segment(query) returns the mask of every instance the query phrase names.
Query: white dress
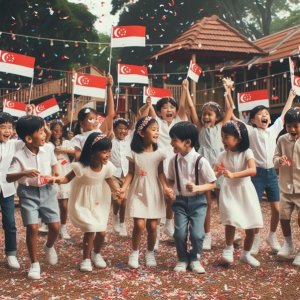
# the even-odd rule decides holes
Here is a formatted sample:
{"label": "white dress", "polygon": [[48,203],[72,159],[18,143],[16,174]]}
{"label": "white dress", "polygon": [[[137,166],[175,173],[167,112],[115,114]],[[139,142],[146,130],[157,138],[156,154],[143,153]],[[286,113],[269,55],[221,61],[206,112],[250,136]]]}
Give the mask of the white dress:
{"label": "white dress", "polygon": [[71,163],[71,166],[76,176],[71,183],[71,190],[68,205],[69,217],[71,222],[75,227],[79,228],[84,232],[99,232],[106,231],[110,209],[111,201],[111,191],[109,186],[104,179],[112,177],[114,169],[113,163],[109,162],[103,166],[100,172],[95,172],[89,167],[85,167],[79,162]]}
{"label": "white dress", "polygon": [[[258,197],[250,176],[232,179],[224,178],[224,182],[221,188],[220,193],[219,207],[222,224],[246,229],[263,228],[263,220]],[[216,163],[222,163],[226,169],[232,172],[237,172],[245,170],[247,167],[247,161],[255,158],[251,149],[247,149],[246,151],[242,152],[223,151],[219,156]]]}
{"label": "white dress", "polygon": [[136,218],[155,219],[159,219],[165,216],[165,204],[162,187],[158,175],[158,169],[159,163],[165,159],[166,155],[160,150],[150,152],[136,153],[132,151],[128,157],[129,161],[133,162],[135,166],[135,173],[128,192],[128,198],[127,211],[130,217]]}

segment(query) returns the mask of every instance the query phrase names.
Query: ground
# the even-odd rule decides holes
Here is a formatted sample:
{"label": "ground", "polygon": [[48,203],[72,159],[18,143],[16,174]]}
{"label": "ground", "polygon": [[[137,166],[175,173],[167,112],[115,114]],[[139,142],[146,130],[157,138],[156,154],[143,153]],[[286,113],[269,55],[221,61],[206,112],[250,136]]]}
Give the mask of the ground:
{"label": "ground", "polygon": [[[19,257],[22,269],[15,271],[7,268],[3,254],[0,260],[0,299],[141,299],[300,299],[300,270],[292,266],[291,261],[279,261],[275,255],[271,253],[267,244],[263,242],[261,250],[257,257],[261,264],[261,268],[253,268],[239,262],[241,247],[235,251],[235,261],[232,266],[227,267],[220,264],[220,259],[224,242],[224,228],[220,223],[216,205],[214,205],[212,222],[213,226],[213,248],[211,252],[205,252],[202,257],[202,263],[207,271],[205,275],[196,275],[190,272],[178,274],[172,271],[176,261],[176,254],[173,242],[163,234],[157,256],[158,268],[146,268],[144,259],[145,249],[145,241],[141,247],[140,266],[139,270],[132,270],[127,267],[127,261],[130,250],[130,237],[121,238],[112,232],[111,224],[109,224],[105,248],[103,250],[103,255],[108,263],[108,268],[104,270],[95,269],[90,273],[81,273],[78,268],[81,258],[81,232],[77,230],[68,223],[68,229],[72,236],[72,240],[66,241],[59,239],[56,244],[56,248],[59,255],[59,263],[55,266],[48,265],[42,251],[42,246],[45,240],[45,236],[41,236],[39,240],[40,260],[42,271],[42,279],[35,281],[30,280],[26,277],[29,264],[25,242],[25,231],[22,226],[19,208],[16,209],[16,215],[18,230]],[[292,220],[294,242],[299,248],[299,234],[295,213]],[[262,232],[264,239],[267,234],[267,226],[269,222],[269,211],[267,203],[262,204],[266,227]],[[278,236],[281,244],[283,240],[281,230],[278,230]],[[0,233],[1,247],[3,247],[3,232]],[[131,224],[129,220],[127,225],[131,230]]]}

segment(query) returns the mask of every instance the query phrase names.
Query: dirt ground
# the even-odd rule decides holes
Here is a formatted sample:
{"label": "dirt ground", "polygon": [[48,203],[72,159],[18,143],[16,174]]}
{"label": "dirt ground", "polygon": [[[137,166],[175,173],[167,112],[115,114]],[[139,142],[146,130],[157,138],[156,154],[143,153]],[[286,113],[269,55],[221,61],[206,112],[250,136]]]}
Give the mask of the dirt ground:
{"label": "dirt ground", "polygon": [[[81,273],[78,268],[81,258],[81,232],[68,224],[72,239],[68,241],[60,239],[56,242],[56,248],[59,255],[59,263],[55,266],[48,265],[41,249],[46,237],[42,235],[39,240],[40,260],[42,271],[42,279],[35,281],[27,279],[27,271],[29,264],[25,242],[25,231],[22,225],[19,208],[15,209],[18,229],[18,255],[21,265],[21,269],[16,271],[8,269],[3,253],[0,260],[0,299],[126,299],[300,299],[300,270],[292,266],[291,261],[279,261],[275,255],[271,253],[267,243],[263,241],[261,250],[257,257],[261,263],[261,267],[256,269],[239,262],[240,248],[235,250],[235,261],[232,266],[227,267],[220,264],[220,259],[224,242],[224,228],[220,223],[216,205],[214,205],[212,222],[213,246],[212,251],[203,253],[202,262],[206,270],[206,275],[196,275],[190,272],[183,274],[176,274],[173,270],[176,260],[176,253],[173,242],[163,234],[157,256],[158,268],[146,268],[144,259],[145,249],[145,238],[141,249],[140,266],[139,270],[132,270],[127,267],[127,260],[130,249],[130,237],[121,238],[112,232],[111,223],[108,228],[106,243],[102,253],[108,264],[108,268],[104,270],[95,269],[90,273]],[[262,204],[266,227],[261,234],[265,239],[269,222],[269,211],[267,202]],[[295,213],[292,220],[294,242],[298,248],[300,235],[296,220]],[[1,247],[3,248],[3,231],[0,232]],[[279,241],[283,241],[281,230],[278,230]],[[128,220],[128,228],[132,228],[130,220]]]}

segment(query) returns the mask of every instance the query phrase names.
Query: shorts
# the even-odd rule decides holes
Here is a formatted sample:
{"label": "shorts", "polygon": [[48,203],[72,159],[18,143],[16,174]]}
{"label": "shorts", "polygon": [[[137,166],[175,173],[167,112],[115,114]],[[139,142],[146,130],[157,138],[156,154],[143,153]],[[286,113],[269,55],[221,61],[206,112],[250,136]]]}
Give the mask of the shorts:
{"label": "shorts", "polygon": [[[113,182],[117,188],[122,188],[125,180],[125,177],[122,178],[113,176],[112,177]],[[115,201],[117,201],[117,196],[115,192],[112,192],[112,199]],[[128,188],[125,192],[125,199],[127,199],[128,193]]]}
{"label": "shorts", "polygon": [[39,217],[45,224],[51,223],[60,222],[59,208],[57,198],[57,192],[53,185],[47,185],[40,187],[28,186],[20,184],[17,189],[17,193],[19,197],[21,214],[24,226],[35,224],[39,224]]}
{"label": "shorts", "polygon": [[295,208],[298,213],[299,213],[300,209],[300,194],[291,194],[281,193],[280,196],[281,196],[280,201],[280,210],[279,215],[280,213],[280,219],[285,220],[290,220],[291,218],[292,213]]}
{"label": "shorts", "polygon": [[255,176],[251,177],[252,183],[254,184],[260,203],[262,200],[262,196],[265,190],[267,197],[267,201],[270,202],[275,202],[279,201],[280,197],[279,187],[278,182],[277,174],[275,170],[275,168],[266,169],[257,167],[257,173]]}

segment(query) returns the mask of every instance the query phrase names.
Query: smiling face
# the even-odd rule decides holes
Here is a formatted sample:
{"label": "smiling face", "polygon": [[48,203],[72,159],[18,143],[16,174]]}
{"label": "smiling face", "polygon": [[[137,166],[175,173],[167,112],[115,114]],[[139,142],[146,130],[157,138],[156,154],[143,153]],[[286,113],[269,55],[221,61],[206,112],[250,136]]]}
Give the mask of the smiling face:
{"label": "smiling face", "polygon": [[296,123],[296,122],[294,123],[287,123],[286,125],[286,129],[289,134],[290,134],[293,139],[298,139],[300,136],[300,123]]}
{"label": "smiling face", "polygon": [[94,130],[98,123],[97,120],[97,115],[93,112],[89,112],[85,117],[83,121],[80,122],[80,126],[81,126],[83,132],[91,131]]}
{"label": "smiling face", "polygon": [[225,150],[235,151],[236,150],[239,143],[240,143],[240,139],[233,135],[231,135],[223,132],[221,133],[222,137],[222,141]]}
{"label": "smiling face", "polygon": [[174,153],[179,153],[183,156],[190,152],[191,146],[191,140],[180,140],[179,138],[175,137],[174,136],[171,140],[171,144],[173,148]]}
{"label": "smiling face", "polygon": [[266,129],[268,128],[271,122],[270,115],[267,109],[263,109],[261,110],[260,110],[255,114],[254,118],[250,120],[253,126],[254,124],[257,128]]}
{"label": "smiling face", "polygon": [[111,149],[108,150],[98,151],[92,154],[91,159],[91,165],[99,167],[103,165],[107,164],[108,161],[111,156]]}
{"label": "smiling face", "polygon": [[177,113],[176,107],[174,106],[169,102],[167,103],[166,103],[161,107],[160,111],[157,112],[158,115],[169,124],[171,124],[174,118],[176,117]]}
{"label": "smiling face", "polygon": [[31,148],[36,148],[36,149],[45,144],[46,135],[44,127],[42,127],[33,133],[32,136],[26,136],[25,139],[28,146],[29,143],[30,147],[28,148],[33,149]]}
{"label": "smiling face", "polygon": [[0,124],[0,142],[4,142],[4,143],[8,141],[12,135],[13,133],[13,125],[10,123],[4,123]]}
{"label": "smiling face", "polygon": [[63,134],[62,126],[60,124],[56,124],[51,131],[54,138],[56,140],[61,138]]}
{"label": "smiling face", "polygon": [[128,126],[125,125],[120,123],[120,124],[117,125],[115,129],[114,127],[114,133],[116,138],[120,140],[124,140],[128,134],[129,128],[128,130]]}
{"label": "smiling face", "polygon": [[216,122],[217,122],[217,116],[216,112],[211,109],[207,108],[202,111],[202,115],[201,117],[202,123],[204,128],[214,127]]}
{"label": "smiling face", "polygon": [[146,145],[153,144],[157,144],[158,139],[159,135],[159,127],[157,123],[158,122],[153,122],[155,123],[151,123],[145,130],[143,130],[140,134],[143,139],[144,144]]}

